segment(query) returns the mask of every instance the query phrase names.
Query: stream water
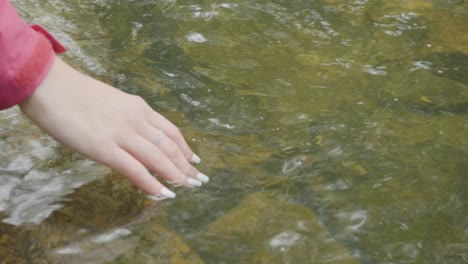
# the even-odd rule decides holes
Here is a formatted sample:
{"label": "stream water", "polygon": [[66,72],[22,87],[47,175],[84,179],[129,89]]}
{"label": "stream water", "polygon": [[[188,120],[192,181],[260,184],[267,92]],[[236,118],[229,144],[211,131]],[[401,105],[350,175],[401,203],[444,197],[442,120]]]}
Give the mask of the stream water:
{"label": "stream water", "polygon": [[468,4],[462,0],[245,0],[223,2],[214,0],[62,1],[57,0],[39,1],[13,0],[21,16],[29,22],[45,25],[69,50],[64,59],[82,71],[128,92],[140,95],[154,108],[180,127],[187,140],[203,161],[199,168],[212,178],[210,183],[194,190],[177,189],[177,199],[153,203],[126,180],[103,166],[94,163],[57,144],[23,117],[16,107],[0,113],[0,263],[277,263],[468,263]]}

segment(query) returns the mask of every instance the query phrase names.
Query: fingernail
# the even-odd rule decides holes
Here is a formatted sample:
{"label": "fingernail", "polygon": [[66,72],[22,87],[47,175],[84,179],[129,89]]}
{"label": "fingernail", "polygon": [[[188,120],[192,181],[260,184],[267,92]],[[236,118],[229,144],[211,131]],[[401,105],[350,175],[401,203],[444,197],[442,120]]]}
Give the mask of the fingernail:
{"label": "fingernail", "polygon": [[169,181],[166,182],[169,183],[172,187],[177,188],[175,187],[179,187],[182,185],[179,183]]}
{"label": "fingernail", "polygon": [[147,195],[147,197],[155,201],[158,201],[163,200],[168,198],[168,197],[160,195]]}
{"label": "fingernail", "polygon": [[202,182],[205,183],[209,182],[209,177],[204,174],[199,172],[198,174],[197,172],[196,178]]}
{"label": "fingernail", "polygon": [[162,192],[158,195],[147,195],[147,197],[153,200],[158,201],[163,200],[168,198],[172,198],[171,199],[176,197],[176,194],[168,189],[166,188],[162,188],[161,191]]}
{"label": "fingernail", "polygon": [[176,196],[176,194],[168,189],[166,188],[162,188],[161,190],[161,194],[169,198],[175,198]]}
{"label": "fingernail", "polygon": [[202,182],[198,180],[192,178],[188,178],[187,181],[188,184],[195,186],[201,186],[202,184]]}
{"label": "fingernail", "polygon": [[195,154],[193,154],[191,158],[191,162],[195,163],[197,164],[201,162],[201,159]]}

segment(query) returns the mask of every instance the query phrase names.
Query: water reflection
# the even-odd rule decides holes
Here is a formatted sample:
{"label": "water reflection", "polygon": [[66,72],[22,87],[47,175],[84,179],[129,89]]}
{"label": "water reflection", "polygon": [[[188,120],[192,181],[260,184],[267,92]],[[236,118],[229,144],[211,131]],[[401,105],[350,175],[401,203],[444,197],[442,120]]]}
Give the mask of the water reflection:
{"label": "water reflection", "polygon": [[346,213],[339,213],[335,216],[345,222],[348,222],[350,225],[345,228],[348,228],[354,232],[362,232],[361,228],[365,225],[368,219],[367,212],[364,210],[357,210],[357,211]]}
{"label": "water reflection", "polygon": [[[58,144],[37,129],[22,116],[17,107],[1,112],[2,125],[3,131],[0,147],[3,151],[0,155],[0,177],[2,184],[0,188],[0,210],[7,215],[1,221],[8,224],[17,225],[28,223],[39,224],[53,212],[63,206],[64,197],[80,186],[94,179],[101,173],[107,170],[101,166],[73,155],[65,151],[57,153]],[[60,168],[53,164],[59,162]]]}
{"label": "water reflection", "polygon": [[[9,216],[1,221],[8,224],[19,225],[25,223],[33,223],[38,224],[48,217],[52,212],[62,207],[61,200],[68,194],[72,192],[77,188],[89,181],[93,180],[93,177],[86,177],[85,171],[71,168],[60,173],[53,169],[44,171],[36,170],[32,170],[22,177],[20,181],[15,182],[15,186],[10,186],[8,192],[3,194],[5,201],[4,210]],[[80,166],[89,166],[91,162],[83,162]],[[76,172],[79,176],[74,178]],[[75,172],[71,174],[71,169]]]}

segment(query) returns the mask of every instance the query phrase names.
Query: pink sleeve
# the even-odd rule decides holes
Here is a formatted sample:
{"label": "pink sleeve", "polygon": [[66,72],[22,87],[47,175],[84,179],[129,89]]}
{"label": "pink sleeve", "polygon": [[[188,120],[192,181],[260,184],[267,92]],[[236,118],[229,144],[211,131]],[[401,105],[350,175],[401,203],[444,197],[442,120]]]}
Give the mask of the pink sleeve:
{"label": "pink sleeve", "polygon": [[20,18],[12,5],[7,0],[0,0],[0,110],[8,108],[21,102],[34,92],[46,76],[50,68],[55,57],[55,53],[66,52],[65,48],[57,41],[43,28],[37,25],[31,27]]}

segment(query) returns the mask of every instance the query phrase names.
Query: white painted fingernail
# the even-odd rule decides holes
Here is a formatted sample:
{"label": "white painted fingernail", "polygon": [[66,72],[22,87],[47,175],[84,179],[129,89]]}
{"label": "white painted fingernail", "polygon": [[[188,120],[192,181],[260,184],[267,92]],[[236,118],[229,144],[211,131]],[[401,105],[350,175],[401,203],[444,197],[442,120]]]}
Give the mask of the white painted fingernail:
{"label": "white painted fingernail", "polygon": [[167,183],[169,183],[172,187],[177,188],[175,187],[179,187],[182,185],[179,183],[167,181]]}
{"label": "white painted fingernail", "polygon": [[202,182],[198,180],[192,178],[188,178],[187,181],[188,184],[195,186],[201,186],[202,184]]}
{"label": "white painted fingernail", "polygon": [[193,154],[191,158],[191,162],[195,163],[197,164],[201,162],[201,159],[195,154]]}
{"label": "white painted fingernail", "polygon": [[163,200],[168,198],[168,197],[160,195],[147,195],[147,197],[155,201],[158,201]]}
{"label": "white painted fingernail", "polygon": [[169,198],[171,198],[171,199],[176,197],[176,194],[168,189],[166,188],[162,188],[161,190],[161,194]]}
{"label": "white painted fingernail", "polygon": [[198,174],[197,172],[196,178],[202,182],[205,183],[209,182],[209,177],[204,174],[199,172]]}
{"label": "white painted fingernail", "polygon": [[171,199],[176,197],[176,194],[165,187],[161,189],[161,193],[158,195],[147,195],[147,197],[153,200],[158,201],[163,200],[168,198],[172,198]]}

